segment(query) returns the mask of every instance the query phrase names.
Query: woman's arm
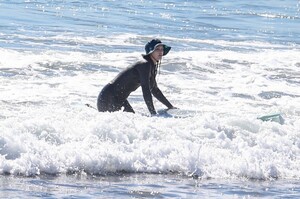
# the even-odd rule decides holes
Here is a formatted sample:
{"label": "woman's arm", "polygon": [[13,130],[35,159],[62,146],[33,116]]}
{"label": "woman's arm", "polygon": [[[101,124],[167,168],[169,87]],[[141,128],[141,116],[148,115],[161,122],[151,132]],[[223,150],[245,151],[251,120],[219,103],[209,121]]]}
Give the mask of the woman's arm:
{"label": "woman's arm", "polygon": [[156,82],[155,84],[151,91],[154,96],[162,103],[170,109],[175,107],[173,107],[173,106],[167,99],[163,94],[159,88],[157,87]]}
{"label": "woman's arm", "polygon": [[152,115],[156,114],[155,107],[154,109],[153,101],[150,89],[150,71],[151,67],[149,63],[146,63],[139,65],[137,68],[139,75],[141,85],[142,89],[143,95],[144,100],[147,106],[149,111]]}

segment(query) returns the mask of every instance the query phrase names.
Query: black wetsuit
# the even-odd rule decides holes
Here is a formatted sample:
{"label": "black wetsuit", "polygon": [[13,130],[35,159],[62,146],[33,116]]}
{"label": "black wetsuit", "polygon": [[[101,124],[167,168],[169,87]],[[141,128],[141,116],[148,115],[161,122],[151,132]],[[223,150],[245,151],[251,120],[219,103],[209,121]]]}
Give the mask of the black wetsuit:
{"label": "black wetsuit", "polygon": [[131,92],[135,91],[140,85],[142,88],[143,96],[146,104],[151,114],[157,114],[154,107],[151,92],[158,100],[169,108],[173,107],[171,103],[165,97],[157,86],[156,79],[157,67],[148,57],[147,62],[139,62],[121,72],[113,81],[106,85],[100,93],[98,97],[97,104],[98,111],[103,112],[111,112],[121,110],[122,107],[124,107],[124,111],[129,112],[134,112],[133,108],[132,108],[127,99]]}

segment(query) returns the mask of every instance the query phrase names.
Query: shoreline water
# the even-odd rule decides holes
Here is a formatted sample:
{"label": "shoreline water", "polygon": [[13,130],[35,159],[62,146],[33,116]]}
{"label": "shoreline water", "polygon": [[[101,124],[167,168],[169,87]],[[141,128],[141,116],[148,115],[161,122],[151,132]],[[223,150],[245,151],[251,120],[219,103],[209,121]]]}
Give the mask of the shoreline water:
{"label": "shoreline water", "polygon": [[49,175],[40,175],[36,177],[0,176],[1,190],[0,198],[92,198],[221,198],[272,198],[276,199],[283,198],[297,198],[300,193],[300,184],[298,180],[268,180],[228,179],[196,179],[179,175],[169,174],[125,174],[96,176],[86,175],[62,175],[57,176]]}

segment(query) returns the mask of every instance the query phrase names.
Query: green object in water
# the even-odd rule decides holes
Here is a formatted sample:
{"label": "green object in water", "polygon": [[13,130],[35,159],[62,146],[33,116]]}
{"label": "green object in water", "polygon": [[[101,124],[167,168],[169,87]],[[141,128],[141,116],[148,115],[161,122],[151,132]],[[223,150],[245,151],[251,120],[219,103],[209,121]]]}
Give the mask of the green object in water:
{"label": "green object in water", "polygon": [[282,116],[280,115],[282,114],[270,114],[272,115],[267,115],[256,118],[259,119],[263,121],[269,121],[276,122],[280,124],[284,124],[284,120]]}

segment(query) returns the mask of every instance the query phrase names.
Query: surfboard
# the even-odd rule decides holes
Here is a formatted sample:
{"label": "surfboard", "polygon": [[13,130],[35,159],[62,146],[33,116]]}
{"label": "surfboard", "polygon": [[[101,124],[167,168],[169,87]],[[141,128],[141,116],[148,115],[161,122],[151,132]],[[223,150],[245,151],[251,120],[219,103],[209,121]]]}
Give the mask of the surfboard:
{"label": "surfboard", "polygon": [[87,103],[84,105],[86,106],[93,109],[98,111],[97,108],[96,108],[91,105]]}
{"label": "surfboard", "polygon": [[157,111],[158,115],[158,116],[168,118],[184,118],[191,117],[197,114],[196,113],[196,112],[192,110],[175,109],[161,109]]}

